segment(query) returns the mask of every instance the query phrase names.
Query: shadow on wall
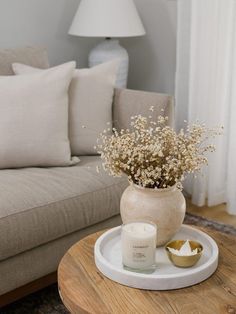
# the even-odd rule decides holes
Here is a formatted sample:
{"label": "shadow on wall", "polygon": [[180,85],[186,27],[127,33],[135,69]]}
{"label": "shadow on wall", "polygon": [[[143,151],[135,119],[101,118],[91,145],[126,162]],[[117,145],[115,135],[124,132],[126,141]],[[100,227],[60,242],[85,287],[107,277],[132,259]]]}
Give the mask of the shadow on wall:
{"label": "shadow on wall", "polygon": [[146,30],[146,36],[142,37],[122,39],[121,43],[125,46],[129,53],[130,59],[130,63],[128,87],[131,88],[173,94],[174,93],[176,62],[176,38],[177,16],[177,6],[176,1],[170,0],[137,0],[135,1]]}

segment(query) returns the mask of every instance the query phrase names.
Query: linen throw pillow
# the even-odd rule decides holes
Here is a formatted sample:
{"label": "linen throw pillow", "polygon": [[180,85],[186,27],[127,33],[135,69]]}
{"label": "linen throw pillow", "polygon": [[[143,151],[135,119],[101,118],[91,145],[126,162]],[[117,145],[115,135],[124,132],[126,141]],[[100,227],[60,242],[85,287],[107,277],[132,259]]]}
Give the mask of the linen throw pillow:
{"label": "linen throw pillow", "polygon": [[0,76],[0,169],[37,166],[67,166],[78,162],[77,158],[71,159],[71,155],[70,146],[68,138],[68,88],[75,69],[75,62],[70,62],[63,65],[37,73],[33,73],[25,76]]}
{"label": "linen throw pillow", "polygon": [[[72,154],[77,156],[82,155],[96,155],[95,147],[99,134],[110,125],[112,129],[112,107],[115,79],[116,81],[116,74],[119,64],[119,60],[117,59],[96,66],[92,68],[75,70],[74,75],[69,88],[69,135],[71,146]],[[46,71],[41,69],[37,69],[23,64],[14,63],[12,66],[15,74],[28,74],[37,71]]]}

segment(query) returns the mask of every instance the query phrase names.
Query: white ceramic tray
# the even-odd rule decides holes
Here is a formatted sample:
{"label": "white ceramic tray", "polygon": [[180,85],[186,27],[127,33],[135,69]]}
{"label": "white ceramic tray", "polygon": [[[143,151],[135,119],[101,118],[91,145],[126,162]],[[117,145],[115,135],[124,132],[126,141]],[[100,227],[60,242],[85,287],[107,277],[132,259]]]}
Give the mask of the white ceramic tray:
{"label": "white ceramic tray", "polygon": [[157,267],[155,271],[151,274],[136,273],[124,269],[122,264],[121,247],[121,227],[119,226],[108,231],[98,238],[95,245],[94,252],[96,266],[105,276],[121,284],[136,288],[151,290],[168,290],[181,288],[194,285],[210,277],[215,271],[218,265],[218,249],[217,245],[213,239],[205,233],[201,231],[183,224],[180,230],[173,239],[194,240],[198,241],[203,245],[204,249],[201,257],[197,264],[190,268],[179,268],[174,266],[169,260],[163,247],[156,249],[156,259]]}

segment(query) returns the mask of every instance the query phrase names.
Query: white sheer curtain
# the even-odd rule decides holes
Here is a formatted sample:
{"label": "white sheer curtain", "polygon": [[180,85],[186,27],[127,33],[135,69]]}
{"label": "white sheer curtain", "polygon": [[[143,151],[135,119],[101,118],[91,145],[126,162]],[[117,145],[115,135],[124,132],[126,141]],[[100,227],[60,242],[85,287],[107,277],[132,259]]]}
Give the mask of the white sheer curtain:
{"label": "white sheer curtain", "polygon": [[185,183],[185,188],[192,196],[192,202],[200,207],[206,203],[210,206],[226,202],[229,213],[236,215],[236,0],[178,0],[177,64],[176,83],[176,96],[177,128],[182,128],[184,119],[193,122],[199,120],[211,127],[219,125],[225,125],[224,135],[217,138],[215,143],[217,147],[217,151],[209,156],[209,167],[204,170],[204,175],[196,178],[188,178]]}

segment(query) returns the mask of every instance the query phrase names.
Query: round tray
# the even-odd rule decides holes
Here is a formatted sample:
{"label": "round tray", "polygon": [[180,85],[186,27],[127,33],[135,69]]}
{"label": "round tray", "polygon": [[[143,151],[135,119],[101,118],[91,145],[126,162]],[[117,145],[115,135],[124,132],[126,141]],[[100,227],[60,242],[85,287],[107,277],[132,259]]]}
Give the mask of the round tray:
{"label": "round tray", "polygon": [[98,269],[107,277],[121,284],[131,287],[150,290],[169,290],[181,288],[197,284],[211,276],[215,271],[218,265],[218,247],[214,240],[207,234],[197,229],[186,225],[182,225],[179,231],[173,239],[194,240],[199,241],[204,247],[203,253],[200,259],[196,265],[190,268],[179,268],[174,266],[169,260],[165,251],[164,247],[156,248],[156,259],[157,267],[155,271],[151,274],[136,273],[124,269],[122,264],[121,247],[121,226],[109,230],[97,239],[94,250],[95,262]]}

